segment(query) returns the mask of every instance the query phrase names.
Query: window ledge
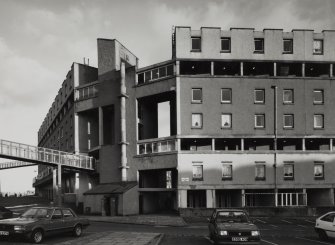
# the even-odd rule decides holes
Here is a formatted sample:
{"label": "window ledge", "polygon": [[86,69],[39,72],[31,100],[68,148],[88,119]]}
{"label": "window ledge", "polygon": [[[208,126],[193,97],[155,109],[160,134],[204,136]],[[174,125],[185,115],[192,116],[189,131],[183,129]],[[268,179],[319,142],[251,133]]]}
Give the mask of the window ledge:
{"label": "window ledge", "polygon": [[314,176],[314,180],[324,180],[324,177],[318,177]]}
{"label": "window ledge", "polygon": [[232,102],[230,101],[221,101],[221,104],[232,104]]}
{"label": "window ledge", "polygon": [[201,49],[191,49],[190,52],[201,52]]}
{"label": "window ledge", "polygon": [[293,51],[283,51],[282,54],[293,54]]}
{"label": "window ledge", "polygon": [[231,53],[231,50],[221,50],[220,53]]}
{"label": "window ledge", "polygon": [[202,101],[191,101],[192,104],[202,104]]}
{"label": "window ledge", "polygon": [[283,102],[283,105],[294,105],[294,102]]}
{"label": "window ledge", "polygon": [[191,129],[202,129],[202,127],[191,127]]}
{"label": "window ledge", "polygon": [[294,130],[294,127],[285,127],[284,125],[283,129],[286,130]]}
{"label": "window ledge", "polygon": [[258,181],[265,181],[266,180],[265,177],[256,177],[255,180]]}
{"label": "window ledge", "polygon": [[203,178],[192,178],[192,181],[203,181]]}
{"label": "window ledge", "polygon": [[284,180],[287,181],[293,181],[294,179],[294,177],[284,177]]}
{"label": "window ledge", "polygon": [[264,51],[255,51],[252,53],[257,54],[264,54]]}
{"label": "window ledge", "polygon": [[221,127],[222,130],[232,130],[232,127]]}
{"label": "window ledge", "polygon": [[222,180],[225,181],[231,181],[232,179],[232,177],[222,177]]}
{"label": "window ledge", "polygon": [[313,105],[324,105],[324,102],[313,102]]}

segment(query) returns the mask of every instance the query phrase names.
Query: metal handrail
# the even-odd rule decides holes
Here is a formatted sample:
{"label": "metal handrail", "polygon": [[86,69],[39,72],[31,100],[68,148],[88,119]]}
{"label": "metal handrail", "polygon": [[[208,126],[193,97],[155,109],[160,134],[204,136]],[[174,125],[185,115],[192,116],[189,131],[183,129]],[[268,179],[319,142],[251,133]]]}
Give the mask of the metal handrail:
{"label": "metal handrail", "polygon": [[75,154],[67,152],[61,151],[40,147],[33,146],[5,140],[0,140],[0,155],[7,156],[16,157],[19,159],[25,159],[26,162],[30,160],[48,163],[50,164],[59,165],[59,164],[70,167],[85,169],[90,170],[94,170],[94,158],[84,155]]}

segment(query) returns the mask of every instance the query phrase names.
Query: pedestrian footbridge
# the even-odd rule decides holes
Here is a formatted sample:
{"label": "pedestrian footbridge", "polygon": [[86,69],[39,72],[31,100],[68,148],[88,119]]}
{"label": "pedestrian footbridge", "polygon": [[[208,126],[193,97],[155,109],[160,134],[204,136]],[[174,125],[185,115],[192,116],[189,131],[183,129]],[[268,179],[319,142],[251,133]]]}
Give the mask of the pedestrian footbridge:
{"label": "pedestrian footbridge", "polygon": [[15,160],[17,160],[12,162],[0,163],[0,169],[6,169],[20,167],[24,167],[38,164],[54,166],[55,167],[62,167],[74,169],[83,170],[94,171],[94,158],[90,157],[86,155],[76,154],[45,148],[28,145],[5,140],[0,140],[0,158]]}

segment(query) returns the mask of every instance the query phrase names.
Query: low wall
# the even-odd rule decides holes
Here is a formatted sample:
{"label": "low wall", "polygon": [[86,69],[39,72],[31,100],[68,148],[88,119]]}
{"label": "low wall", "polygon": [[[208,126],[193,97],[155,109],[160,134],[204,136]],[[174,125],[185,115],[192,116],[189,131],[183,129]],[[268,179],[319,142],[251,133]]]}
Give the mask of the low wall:
{"label": "low wall", "polygon": [[[334,206],[330,207],[258,207],[236,208],[233,209],[243,209],[248,212],[250,216],[259,217],[263,216],[268,217],[274,216],[285,217],[291,216],[292,217],[311,216],[315,217],[323,214],[330,211],[334,211],[335,207]],[[210,217],[214,209],[212,208],[180,208],[179,210],[180,216],[185,217]]]}

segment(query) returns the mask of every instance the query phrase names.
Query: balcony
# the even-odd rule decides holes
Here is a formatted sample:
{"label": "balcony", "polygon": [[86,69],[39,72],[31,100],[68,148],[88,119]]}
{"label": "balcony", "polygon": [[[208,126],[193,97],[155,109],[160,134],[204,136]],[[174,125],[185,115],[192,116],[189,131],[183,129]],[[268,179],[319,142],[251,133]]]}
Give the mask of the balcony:
{"label": "balcony", "polygon": [[79,101],[88,99],[93,98],[98,96],[99,89],[98,88],[98,82],[94,82],[81,87],[77,87],[75,90],[75,101]]}
{"label": "balcony", "polygon": [[140,155],[150,154],[161,153],[172,152],[177,151],[177,139],[174,137],[169,137],[167,138],[160,138],[143,140],[139,141],[137,145],[137,154]]}

